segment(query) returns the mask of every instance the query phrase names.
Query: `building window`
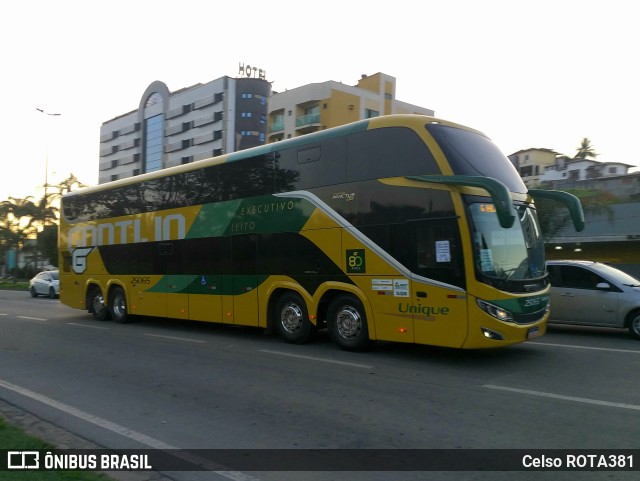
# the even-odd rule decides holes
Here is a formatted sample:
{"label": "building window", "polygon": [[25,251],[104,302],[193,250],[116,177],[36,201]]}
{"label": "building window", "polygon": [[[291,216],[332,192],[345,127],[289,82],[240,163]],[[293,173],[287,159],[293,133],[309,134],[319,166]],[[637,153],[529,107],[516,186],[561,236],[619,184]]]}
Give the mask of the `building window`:
{"label": "building window", "polygon": [[146,102],[145,107],[148,107],[159,103],[162,102],[162,98],[160,94],[156,92],[153,92],[148,98]]}
{"label": "building window", "polygon": [[242,112],[241,115],[242,118],[251,118],[252,116],[252,112]]}
{"label": "building window", "polygon": [[391,93],[386,93],[384,94],[385,100],[392,100],[393,98]]}
{"label": "building window", "polygon": [[144,172],[150,172],[156,171],[162,169],[163,140],[164,136],[164,120],[162,114],[145,119],[146,128],[145,151],[145,159]]}
{"label": "building window", "polygon": [[305,112],[304,110],[305,115],[315,115],[319,114],[319,107],[320,106],[317,105],[313,106],[305,108]]}
{"label": "building window", "polygon": [[365,109],[365,114],[364,118],[372,118],[380,116],[379,111],[378,111],[370,109]]}
{"label": "building window", "polygon": [[251,99],[253,98],[253,94],[251,93],[242,93],[241,96],[242,99]]}
{"label": "building window", "polygon": [[261,132],[259,134],[259,139],[261,142],[265,142],[266,141],[266,137],[265,133]]}

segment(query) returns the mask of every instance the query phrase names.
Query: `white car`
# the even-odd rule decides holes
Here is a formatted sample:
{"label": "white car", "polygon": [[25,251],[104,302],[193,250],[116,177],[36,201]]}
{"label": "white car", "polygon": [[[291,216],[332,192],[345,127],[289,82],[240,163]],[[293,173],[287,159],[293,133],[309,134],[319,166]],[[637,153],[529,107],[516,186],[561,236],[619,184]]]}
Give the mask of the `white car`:
{"label": "white car", "polygon": [[603,263],[588,261],[566,260],[564,261],[548,261],[547,266],[551,284],[551,316],[549,322],[571,324],[620,328],[627,328],[633,337],[640,340],[640,281],[620,270]]}
{"label": "white car", "polygon": [[39,295],[45,295],[51,298],[59,297],[60,288],[59,281],[59,270],[52,270],[50,271],[44,271],[39,273],[30,280],[30,292],[32,297],[36,297]]}

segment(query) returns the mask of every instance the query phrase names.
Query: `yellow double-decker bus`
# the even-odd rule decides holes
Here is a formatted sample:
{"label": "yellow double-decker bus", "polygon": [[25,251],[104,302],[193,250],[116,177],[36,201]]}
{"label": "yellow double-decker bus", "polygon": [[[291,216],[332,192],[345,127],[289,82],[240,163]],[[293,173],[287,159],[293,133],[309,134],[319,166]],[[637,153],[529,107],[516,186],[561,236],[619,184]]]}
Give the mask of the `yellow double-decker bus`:
{"label": "yellow double-decker bus", "polygon": [[418,115],[392,115],[370,119],[284,141],[92,187],[67,194],[62,198],[59,237],[61,300],[65,305],[90,311],[97,320],[111,319],[123,323],[138,315],[263,327],[277,332],[290,343],[304,343],[318,329],[327,329],[335,344],[346,350],[362,350],[374,339],[463,348],[483,348],[510,345],[544,334],[549,311],[549,286],[542,238],[533,199],[538,195],[557,198],[568,206],[578,231],[585,223],[578,199],[562,192],[528,191],[512,164],[484,134],[454,123]]}

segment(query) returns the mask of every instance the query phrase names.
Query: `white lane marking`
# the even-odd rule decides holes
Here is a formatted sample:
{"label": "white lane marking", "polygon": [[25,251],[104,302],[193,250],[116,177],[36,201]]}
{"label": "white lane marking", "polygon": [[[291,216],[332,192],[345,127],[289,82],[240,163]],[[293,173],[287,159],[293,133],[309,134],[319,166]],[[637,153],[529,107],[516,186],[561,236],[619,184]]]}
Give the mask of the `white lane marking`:
{"label": "white lane marking", "polygon": [[490,384],[482,386],[489,389],[499,390],[518,393],[563,400],[589,404],[626,409],[636,410],[640,411],[640,405],[627,404],[580,397],[569,396],[558,394],[536,391],[509,387],[505,386],[493,385]]}
{"label": "white lane marking", "polygon": [[206,341],[188,338],[179,337],[175,336],[161,335],[157,334],[145,333],[144,336],[161,338],[166,339],[184,341],[188,342],[201,343],[206,343]]}
{"label": "white lane marking", "polygon": [[571,348],[576,349],[595,350],[600,351],[619,352],[636,354],[640,354],[640,350],[630,350],[622,349],[606,348],[586,346],[574,345],[561,344],[540,342],[535,341],[530,344],[546,346],[557,347]]}
{"label": "white lane marking", "polygon": [[343,365],[361,368],[368,369],[373,369],[374,366],[362,364],[348,362],[310,356],[293,354],[284,352],[263,349],[258,351],[261,352],[284,356],[309,360],[328,363]]}
{"label": "white lane marking", "polygon": [[25,316],[17,316],[17,318],[29,320],[43,321],[47,321],[48,320],[44,318],[40,318]]}
{"label": "white lane marking", "polygon": [[95,329],[109,330],[110,328],[102,326],[89,325],[80,323],[68,322],[67,324],[69,325],[83,327]]}
{"label": "white lane marking", "polygon": [[[144,434],[83,411],[74,407],[22,387],[0,379],[0,387],[4,388],[47,405],[75,417],[155,449],[171,451],[180,449]],[[215,473],[235,481],[257,481],[259,479],[239,471],[214,471]],[[207,460],[201,460],[195,457],[186,455],[185,459],[198,463]],[[181,456],[179,452],[176,456]]]}
{"label": "white lane marking", "polygon": [[9,314],[4,313],[0,313],[0,316],[6,316]]}
{"label": "white lane marking", "polygon": [[0,379],[0,386],[29,398],[35,400],[90,423],[131,439],[153,448],[165,450],[173,450],[177,448],[138,432],[91,414],[87,413],[76,408],[30,390]]}

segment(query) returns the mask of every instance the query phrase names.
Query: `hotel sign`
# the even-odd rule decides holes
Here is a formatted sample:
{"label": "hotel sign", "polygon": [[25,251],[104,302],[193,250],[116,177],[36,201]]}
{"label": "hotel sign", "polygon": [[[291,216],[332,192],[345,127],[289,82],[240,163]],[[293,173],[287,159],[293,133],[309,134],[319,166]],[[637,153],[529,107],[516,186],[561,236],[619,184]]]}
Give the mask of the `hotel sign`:
{"label": "hotel sign", "polygon": [[243,77],[252,78],[258,78],[266,80],[266,71],[264,70],[247,64],[239,63],[239,70],[238,75]]}

